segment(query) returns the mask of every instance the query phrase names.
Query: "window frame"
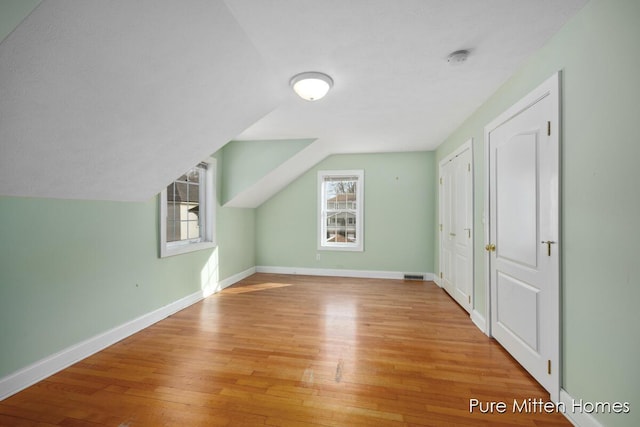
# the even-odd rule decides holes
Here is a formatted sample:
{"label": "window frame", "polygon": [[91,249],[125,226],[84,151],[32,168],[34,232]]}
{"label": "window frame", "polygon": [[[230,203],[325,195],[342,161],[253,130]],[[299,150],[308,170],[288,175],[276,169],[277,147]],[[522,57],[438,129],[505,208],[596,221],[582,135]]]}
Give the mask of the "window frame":
{"label": "window frame", "polygon": [[[364,252],[364,170],[359,169],[357,170],[322,170],[318,171],[317,186],[318,206],[317,204],[317,235],[318,239],[317,246],[317,250],[346,251],[353,251]],[[327,200],[325,192],[324,182],[327,177],[333,178],[348,177],[357,177],[355,211],[356,241],[352,243],[348,242],[327,242],[326,239],[327,214],[326,209]],[[345,212],[351,210],[344,208]]]}
{"label": "window frame", "polygon": [[204,180],[201,181],[200,186],[205,188],[200,188],[199,209],[205,211],[200,213],[201,222],[200,227],[204,227],[204,231],[198,240],[194,239],[170,242],[167,242],[167,207],[168,203],[167,198],[167,187],[164,188],[159,195],[159,227],[160,237],[159,241],[160,257],[161,258],[183,254],[201,250],[214,248],[217,244],[216,239],[216,158],[209,157],[201,162],[207,165]]}

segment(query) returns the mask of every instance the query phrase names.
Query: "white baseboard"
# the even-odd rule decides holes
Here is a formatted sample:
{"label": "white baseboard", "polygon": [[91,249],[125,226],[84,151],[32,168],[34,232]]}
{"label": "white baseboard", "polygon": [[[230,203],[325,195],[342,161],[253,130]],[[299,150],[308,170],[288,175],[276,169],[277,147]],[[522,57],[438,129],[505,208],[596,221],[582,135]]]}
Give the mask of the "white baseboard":
{"label": "white baseboard", "polygon": [[200,301],[204,298],[237,282],[255,273],[255,268],[251,268],[242,272],[220,281],[214,291],[199,291],[184,297],[167,305],[139,317],[100,334],[69,347],[42,359],[12,374],[0,379],[0,401],[54,374],[59,371],[128,337],[179,311],[184,309]]}
{"label": "white baseboard", "polygon": [[570,395],[564,389],[560,389],[560,402],[564,403],[566,409],[563,413],[566,418],[575,426],[580,427],[603,427],[603,425],[591,414],[574,410],[573,407],[574,398]]}
{"label": "white baseboard", "polygon": [[485,317],[479,312],[474,309],[471,313],[471,319],[476,326],[484,333],[489,336],[487,325]]}
{"label": "white baseboard", "polygon": [[256,266],[256,272],[263,273],[320,276],[346,277],[363,278],[394,279],[399,280],[404,279],[404,274],[419,275],[423,275],[425,281],[433,281],[435,277],[434,273],[421,272],[417,273],[413,272],[383,271],[359,270],[333,269],[314,268],[294,267],[268,266]]}
{"label": "white baseboard", "polygon": [[256,273],[256,267],[251,267],[251,268],[231,276],[218,282],[214,289],[210,289],[206,291],[203,291],[203,297],[205,298],[226,288]]}
{"label": "white baseboard", "polygon": [[436,284],[438,286],[441,288],[443,288],[443,284],[442,281],[439,276],[434,274],[434,276],[433,280]]}

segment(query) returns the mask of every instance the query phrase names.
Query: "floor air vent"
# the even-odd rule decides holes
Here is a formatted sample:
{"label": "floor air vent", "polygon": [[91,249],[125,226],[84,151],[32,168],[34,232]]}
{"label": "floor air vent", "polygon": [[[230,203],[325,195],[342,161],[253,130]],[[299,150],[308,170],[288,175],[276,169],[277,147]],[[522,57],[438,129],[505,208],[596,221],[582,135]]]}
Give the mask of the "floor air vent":
{"label": "floor air vent", "polygon": [[417,280],[424,281],[424,275],[406,274],[404,274],[404,280]]}

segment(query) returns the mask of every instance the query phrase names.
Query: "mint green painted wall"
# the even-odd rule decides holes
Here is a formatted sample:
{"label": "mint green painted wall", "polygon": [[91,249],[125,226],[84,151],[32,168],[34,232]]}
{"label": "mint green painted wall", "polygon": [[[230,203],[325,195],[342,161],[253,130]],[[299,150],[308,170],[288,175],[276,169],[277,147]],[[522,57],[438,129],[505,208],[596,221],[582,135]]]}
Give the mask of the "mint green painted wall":
{"label": "mint green painted wall", "polygon": [[157,229],[157,200],[140,203],[95,202],[1,197],[0,202],[0,339],[2,350],[0,354],[0,378],[40,359],[197,291],[200,287],[200,270],[213,251],[206,251],[163,259],[158,258]]}
{"label": "mint green painted wall", "polygon": [[476,211],[476,260],[475,289],[479,310],[485,311],[483,231],[481,220],[483,194],[483,129],[486,124],[558,70],[562,70],[563,125],[562,146],[562,281],[563,387],[574,398],[589,401],[626,401],[631,403],[631,413],[626,415],[594,415],[606,426],[640,426],[640,310],[636,307],[640,297],[640,228],[636,226],[640,213],[640,170],[637,166],[640,150],[636,127],[640,116],[638,72],[640,68],[640,50],[637,45],[640,38],[640,3],[636,0],[592,0],[516,74],[437,149],[438,161],[470,137],[475,138],[475,198],[479,202]]}
{"label": "mint green painted wall", "polygon": [[0,0],[0,42],[2,42],[35,8],[42,0]]}
{"label": "mint green painted wall", "polygon": [[239,193],[248,188],[257,181],[311,143],[314,139],[298,139],[296,140],[271,140],[249,141],[232,141],[225,145],[222,150],[224,158],[221,193],[222,204],[226,203]]}
{"label": "mint green painted wall", "polygon": [[[256,250],[257,265],[270,266],[414,272],[433,272],[433,250],[435,211],[434,153],[430,152],[335,155],[324,160],[258,208],[256,215]],[[317,170],[365,169],[364,252],[317,251]],[[321,260],[315,260],[319,252]]]}
{"label": "mint green painted wall", "polygon": [[229,176],[226,150],[223,148],[213,155],[217,161],[217,195],[218,201],[216,222],[217,226],[216,232],[218,240],[219,251],[218,256],[218,262],[221,280],[256,266],[255,243],[255,209],[221,207],[222,191],[226,177]]}
{"label": "mint green painted wall", "polygon": [[219,281],[255,266],[255,210],[217,208],[218,248],[160,259],[158,255],[158,229],[157,198],[145,203],[106,202],[0,197],[0,349],[0,379],[41,359],[200,290],[205,284],[200,273],[218,268]]}
{"label": "mint green painted wall", "polygon": [[222,207],[218,211],[218,235],[220,279],[225,279],[235,274],[240,273],[255,266],[255,209],[227,208]]}

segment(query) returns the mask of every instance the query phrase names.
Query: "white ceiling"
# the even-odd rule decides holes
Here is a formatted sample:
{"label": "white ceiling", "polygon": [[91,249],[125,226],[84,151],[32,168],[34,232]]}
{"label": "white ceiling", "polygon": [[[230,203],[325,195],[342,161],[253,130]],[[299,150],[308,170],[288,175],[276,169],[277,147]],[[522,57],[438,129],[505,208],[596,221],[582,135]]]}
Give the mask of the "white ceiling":
{"label": "white ceiling", "polygon": [[[270,0],[175,0],[101,1],[45,0],[0,46],[0,194],[28,196],[120,200],[144,200],[150,198],[184,170],[231,139],[287,139],[316,138],[315,142],[232,201],[231,206],[255,207],[331,153],[433,150],[578,10],[587,0]],[[326,98],[316,102],[301,101],[289,88],[288,80],[301,71],[321,71],[330,74],[336,83]],[[469,61],[457,67],[448,66],[446,55],[457,49],[471,49]]]}

